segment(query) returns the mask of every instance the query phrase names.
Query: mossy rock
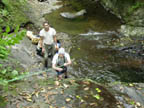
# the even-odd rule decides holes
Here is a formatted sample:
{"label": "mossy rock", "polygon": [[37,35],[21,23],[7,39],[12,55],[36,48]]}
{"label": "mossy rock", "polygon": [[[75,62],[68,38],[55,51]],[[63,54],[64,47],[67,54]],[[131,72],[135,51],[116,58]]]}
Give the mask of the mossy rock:
{"label": "mossy rock", "polygon": [[3,5],[4,3],[4,7],[8,12],[9,14],[7,18],[5,19],[4,20],[2,24],[1,25],[2,27],[6,27],[4,26],[8,25],[13,28],[13,27],[17,27],[15,26],[23,24],[29,21],[28,17],[25,15],[25,13],[27,9],[26,4],[27,2],[24,0],[2,0]]}

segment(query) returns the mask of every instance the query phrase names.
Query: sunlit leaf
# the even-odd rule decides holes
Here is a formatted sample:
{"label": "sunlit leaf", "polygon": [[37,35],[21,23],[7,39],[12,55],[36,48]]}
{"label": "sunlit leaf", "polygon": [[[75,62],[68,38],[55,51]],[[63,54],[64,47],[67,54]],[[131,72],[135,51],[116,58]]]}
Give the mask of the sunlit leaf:
{"label": "sunlit leaf", "polygon": [[100,97],[97,93],[97,95],[92,96],[99,100],[100,98]]}
{"label": "sunlit leaf", "polygon": [[19,26],[16,26],[16,29],[13,31],[16,33],[18,33],[19,29]]}
{"label": "sunlit leaf", "polygon": [[41,92],[46,92],[45,88],[41,88]]}
{"label": "sunlit leaf", "polygon": [[9,33],[10,31],[10,27],[8,26],[6,26],[6,33]]}
{"label": "sunlit leaf", "polygon": [[48,90],[50,90],[54,87],[48,87]]}
{"label": "sunlit leaf", "polygon": [[71,99],[69,98],[67,98],[66,101],[67,102],[71,101]]}
{"label": "sunlit leaf", "polygon": [[0,34],[2,32],[2,28],[0,26]]}
{"label": "sunlit leaf", "polygon": [[58,86],[60,85],[59,81],[55,81],[55,85]]}
{"label": "sunlit leaf", "polygon": [[13,69],[12,73],[14,76],[18,75],[18,71],[14,70]]}
{"label": "sunlit leaf", "polygon": [[4,74],[8,71],[5,69],[0,72],[3,74]]}
{"label": "sunlit leaf", "polygon": [[131,85],[131,87],[135,85],[131,84],[129,84],[130,87]]}
{"label": "sunlit leaf", "polygon": [[32,99],[28,98],[26,100],[30,102],[32,102]]}
{"label": "sunlit leaf", "polygon": [[64,87],[67,88],[69,87],[67,84],[63,84]]}
{"label": "sunlit leaf", "polygon": [[96,91],[99,93],[102,91],[98,88],[96,88]]}
{"label": "sunlit leaf", "polygon": [[83,89],[86,91],[89,90],[89,87],[87,87]]}
{"label": "sunlit leaf", "polygon": [[39,93],[40,92],[36,92],[35,94],[37,98],[39,94]]}
{"label": "sunlit leaf", "polygon": [[76,98],[80,98],[80,96],[78,95],[76,95]]}
{"label": "sunlit leaf", "polygon": [[2,65],[4,64],[0,64],[0,67],[4,66]]}

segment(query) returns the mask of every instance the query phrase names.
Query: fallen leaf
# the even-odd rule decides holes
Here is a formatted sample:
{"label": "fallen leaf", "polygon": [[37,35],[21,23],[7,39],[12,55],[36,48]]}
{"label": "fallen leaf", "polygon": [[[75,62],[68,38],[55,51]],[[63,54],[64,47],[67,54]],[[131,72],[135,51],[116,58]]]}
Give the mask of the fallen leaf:
{"label": "fallen leaf", "polygon": [[49,106],[49,108],[53,108],[53,106]]}
{"label": "fallen leaf", "polygon": [[84,81],[83,83],[87,85],[91,84],[90,83],[89,81]]}
{"label": "fallen leaf", "polygon": [[121,91],[124,89],[121,85],[120,88]]}
{"label": "fallen leaf", "polygon": [[96,105],[96,103],[90,103],[90,106]]}
{"label": "fallen leaf", "polygon": [[139,107],[142,105],[138,102],[136,102],[136,105]]}
{"label": "fallen leaf", "polygon": [[71,99],[69,98],[67,98],[66,101],[67,102],[71,101]]}
{"label": "fallen leaf", "polygon": [[131,84],[129,84],[130,87],[131,85],[131,87],[135,85]]}
{"label": "fallen leaf", "polygon": [[78,95],[75,97],[80,99],[81,97]]}
{"label": "fallen leaf", "polygon": [[20,106],[18,102],[16,105],[16,108],[20,108]]}
{"label": "fallen leaf", "polygon": [[136,89],[141,90],[143,88],[138,88]]}
{"label": "fallen leaf", "polygon": [[55,85],[58,86],[60,85],[59,81],[55,81]]}
{"label": "fallen leaf", "polygon": [[75,83],[75,80],[70,80],[70,82],[71,84]]}
{"label": "fallen leaf", "polygon": [[53,87],[48,87],[48,91],[49,90],[53,89]]}
{"label": "fallen leaf", "polygon": [[84,102],[83,98],[82,100],[81,98],[81,102]]}
{"label": "fallen leaf", "polygon": [[61,90],[61,94],[64,94],[63,90],[62,92]]}
{"label": "fallen leaf", "polygon": [[69,87],[67,84],[63,84],[64,87],[67,88]]}
{"label": "fallen leaf", "polygon": [[43,88],[42,87],[41,92],[46,92],[45,88]]}
{"label": "fallen leaf", "polygon": [[74,62],[74,65],[77,65],[77,62]]}
{"label": "fallen leaf", "polygon": [[39,91],[37,92],[35,92],[36,97],[38,97]]}
{"label": "fallen leaf", "polygon": [[86,91],[89,90],[89,87],[87,87],[83,89]]}
{"label": "fallen leaf", "polygon": [[26,98],[27,101],[32,102],[32,99],[28,98]]}
{"label": "fallen leaf", "polygon": [[97,94],[98,95],[94,95],[95,98],[99,100],[100,98],[101,97]]}

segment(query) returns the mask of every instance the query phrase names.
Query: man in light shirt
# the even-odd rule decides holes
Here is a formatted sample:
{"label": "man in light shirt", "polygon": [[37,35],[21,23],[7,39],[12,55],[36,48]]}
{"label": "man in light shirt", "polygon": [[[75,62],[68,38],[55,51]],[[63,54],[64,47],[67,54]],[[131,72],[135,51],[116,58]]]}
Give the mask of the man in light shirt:
{"label": "man in light shirt", "polygon": [[42,48],[42,53],[44,53],[44,65],[46,69],[48,67],[47,60],[50,52],[51,54],[51,59],[53,57],[54,53],[54,43],[56,43],[57,42],[56,37],[56,32],[54,28],[50,27],[48,22],[44,22],[43,25],[44,28],[41,30],[39,34],[41,39],[40,41],[40,45]]}
{"label": "man in light shirt", "polygon": [[62,74],[64,73],[65,74],[65,78],[67,78],[67,66],[71,64],[71,60],[69,54],[65,52],[65,49],[64,48],[60,48],[57,54],[54,55],[52,62],[52,68],[57,71],[58,79],[61,80],[62,78]]}

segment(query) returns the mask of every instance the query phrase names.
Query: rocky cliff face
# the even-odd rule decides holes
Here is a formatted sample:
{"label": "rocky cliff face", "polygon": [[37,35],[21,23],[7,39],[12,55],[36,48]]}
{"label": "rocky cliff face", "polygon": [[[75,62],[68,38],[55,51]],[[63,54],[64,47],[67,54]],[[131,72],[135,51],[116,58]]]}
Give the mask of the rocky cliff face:
{"label": "rocky cliff face", "polygon": [[139,1],[133,0],[101,0],[100,2],[106,9],[111,11],[111,12],[117,16],[122,20],[124,25],[121,26],[120,32],[124,34],[126,36],[144,36],[144,12],[143,14],[144,10],[144,1],[140,0]]}

